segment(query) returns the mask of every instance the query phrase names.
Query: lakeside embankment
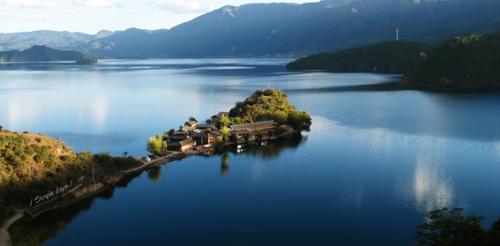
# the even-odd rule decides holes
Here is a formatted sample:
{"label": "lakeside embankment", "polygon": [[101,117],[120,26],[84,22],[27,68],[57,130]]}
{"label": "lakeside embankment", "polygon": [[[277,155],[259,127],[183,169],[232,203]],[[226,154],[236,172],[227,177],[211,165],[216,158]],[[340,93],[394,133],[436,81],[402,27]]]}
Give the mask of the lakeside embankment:
{"label": "lakeside embankment", "polygon": [[1,223],[0,234],[0,245],[10,245],[10,239],[9,228],[17,221],[21,219],[25,216],[36,217],[53,210],[65,207],[88,198],[94,197],[106,191],[116,188],[120,183],[128,181],[146,171],[157,166],[163,165],[173,161],[180,160],[193,155],[202,155],[211,151],[211,148],[206,148],[195,151],[194,150],[183,152],[170,151],[164,156],[154,158],[150,161],[146,161],[145,158],[136,158],[143,163],[139,166],[106,175],[101,180],[96,180],[90,184],[78,184],[60,196],[41,205],[28,208],[18,209],[9,217]]}
{"label": "lakeside embankment", "polygon": [[[139,166],[106,175],[101,179],[89,184],[80,184],[76,185],[65,193],[60,196],[41,205],[29,208],[18,209],[1,224],[0,233],[0,245],[10,245],[10,237],[9,228],[16,222],[26,216],[33,217],[37,217],[48,212],[63,208],[79,202],[89,198],[95,197],[105,192],[113,189],[117,187],[121,184],[128,181],[153,168],[192,156],[201,155],[211,156],[217,151],[215,146],[203,147],[193,148],[183,151],[168,151],[162,156],[155,156],[149,162],[146,157],[136,157],[142,163]],[[298,132],[290,131],[277,136],[270,137],[267,141],[271,141],[292,136]],[[237,150],[238,143],[232,141],[228,141],[223,145],[224,150],[232,148]],[[249,142],[246,144],[256,144],[256,142]]]}

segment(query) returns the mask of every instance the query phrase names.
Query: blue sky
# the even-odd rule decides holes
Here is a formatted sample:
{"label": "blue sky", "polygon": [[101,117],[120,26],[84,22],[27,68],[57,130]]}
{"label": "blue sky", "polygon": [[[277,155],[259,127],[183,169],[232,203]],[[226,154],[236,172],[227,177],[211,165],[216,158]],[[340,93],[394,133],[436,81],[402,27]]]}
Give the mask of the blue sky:
{"label": "blue sky", "polygon": [[[0,0],[0,32],[4,33],[39,30],[75,31],[89,33],[95,33],[102,29],[111,30],[120,30],[132,27],[151,29],[169,28],[193,18],[211,10],[227,5],[240,5],[250,3],[276,2],[278,1],[255,0],[132,0]],[[277,2],[288,2],[295,3],[312,2],[316,0],[305,1],[297,0],[279,1]]]}

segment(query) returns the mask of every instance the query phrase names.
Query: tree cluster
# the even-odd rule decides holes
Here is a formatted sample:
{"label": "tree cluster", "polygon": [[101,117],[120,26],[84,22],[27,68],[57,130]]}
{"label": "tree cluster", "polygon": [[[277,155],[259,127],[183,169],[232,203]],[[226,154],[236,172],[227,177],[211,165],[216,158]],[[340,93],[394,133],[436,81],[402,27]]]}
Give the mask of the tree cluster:
{"label": "tree cluster", "polygon": [[472,35],[454,38],[447,41],[433,51],[426,60],[419,65],[415,70],[407,75],[405,80],[411,83],[426,85],[439,85],[445,87],[464,87],[487,88],[500,86],[500,32],[484,35]]}
{"label": "tree cluster", "polygon": [[247,123],[273,120],[281,124],[289,124],[297,130],[304,130],[309,129],[311,122],[311,118],[308,113],[299,111],[289,102],[286,94],[278,89],[271,88],[264,90],[257,90],[249,97],[245,99],[245,101],[236,103],[236,105],[230,111],[231,122],[243,122]]}
{"label": "tree cluster", "polygon": [[479,246],[493,246],[500,245],[500,220],[496,221],[491,228],[487,230],[481,227],[482,217],[476,216],[463,216],[463,209],[458,208],[454,209],[443,208],[429,212],[427,216],[429,222],[421,225],[417,228],[419,229],[416,235],[418,244],[422,246],[468,246],[472,245]]}

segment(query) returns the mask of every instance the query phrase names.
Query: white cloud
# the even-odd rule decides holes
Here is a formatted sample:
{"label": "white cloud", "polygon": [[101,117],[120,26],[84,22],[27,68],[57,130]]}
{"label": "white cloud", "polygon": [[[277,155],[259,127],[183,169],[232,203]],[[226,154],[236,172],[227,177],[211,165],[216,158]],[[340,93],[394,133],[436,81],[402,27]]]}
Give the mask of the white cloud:
{"label": "white cloud", "polygon": [[2,0],[4,1],[0,1],[1,4],[12,7],[23,7],[27,8],[38,7],[48,7],[52,5],[54,5],[55,2],[59,2],[61,1],[39,0]]}
{"label": "white cloud", "polygon": [[122,6],[122,5],[124,1],[110,0],[73,0],[73,5],[78,7],[82,7],[101,8],[105,8],[118,7]]}
{"label": "white cloud", "polygon": [[198,12],[207,11],[211,9],[213,5],[206,2],[190,0],[179,1],[171,0],[156,0],[158,1],[153,1],[155,5],[161,8],[171,12],[178,13],[194,13]]}
{"label": "white cloud", "polygon": [[0,32],[12,32],[31,31],[45,29],[63,31],[61,30],[95,33],[102,29],[115,30],[121,30],[132,27],[150,29],[169,28],[192,19],[209,11],[228,5],[236,6],[251,3],[290,2],[298,3],[317,0],[194,0],[0,0],[0,18],[3,22],[0,26]]}
{"label": "white cloud", "polygon": [[213,7],[212,4],[205,1],[193,0],[185,0],[181,1],[175,0],[130,0],[126,1],[114,0],[73,0],[73,5],[79,7],[99,8],[103,8],[122,7],[131,5],[154,6],[167,11],[180,14],[187,13],[196,13],[210,10]]}

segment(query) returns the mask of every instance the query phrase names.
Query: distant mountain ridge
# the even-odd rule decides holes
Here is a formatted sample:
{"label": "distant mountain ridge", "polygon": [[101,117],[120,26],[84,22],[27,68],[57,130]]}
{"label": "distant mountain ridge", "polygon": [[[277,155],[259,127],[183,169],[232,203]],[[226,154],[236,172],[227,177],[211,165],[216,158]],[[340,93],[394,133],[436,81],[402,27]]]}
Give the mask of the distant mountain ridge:
{"label": "distant mountain ridge", "polygon": [[318,2],[301,4],[280,3],[258,4],[250,4],[239,6],[225,6],[168,30],[147,31],[133,28],[116,32],[104,32],[99,35],[88,35],[76,33],[55,33],[47,34],[35,33],[6,36],[0,33],[0,47],[14,47],[22,43],[41,44],[57,48],[69,48],[92,53],[102,57],[125,58],[228,57],[256,57],[279,56],[293,57],[328,51],[332,52],[391,40],[395,39],[395,29],[399,28],[402,39],[436,45],[445,40],[457,35],[473,33],[484,33],[500,30],[500,1],[496,0],[326,0]]}
{"label": "distant mountain ridge", "polygon": [[88,42],[95,37],[92,35],[74,32],[43,31],[35,31],[31,32],[25,32],[4,34],[0,33],[0,51],[17,50],[21,50],[28,49],[35,45],[46,46],[57,49],[76,49],[83,50]]}
{"label": "distant mountain ridge", "polygon": [[47,46],[34,46],[28,49],[20,51],[19,50],[15,50],[0,52],[0,62],[42,62],[65,61],[73,61],[80,64],[91,64],[97,62],[97,58],[91,55],[76,51],[58,50],[46,47]]}

